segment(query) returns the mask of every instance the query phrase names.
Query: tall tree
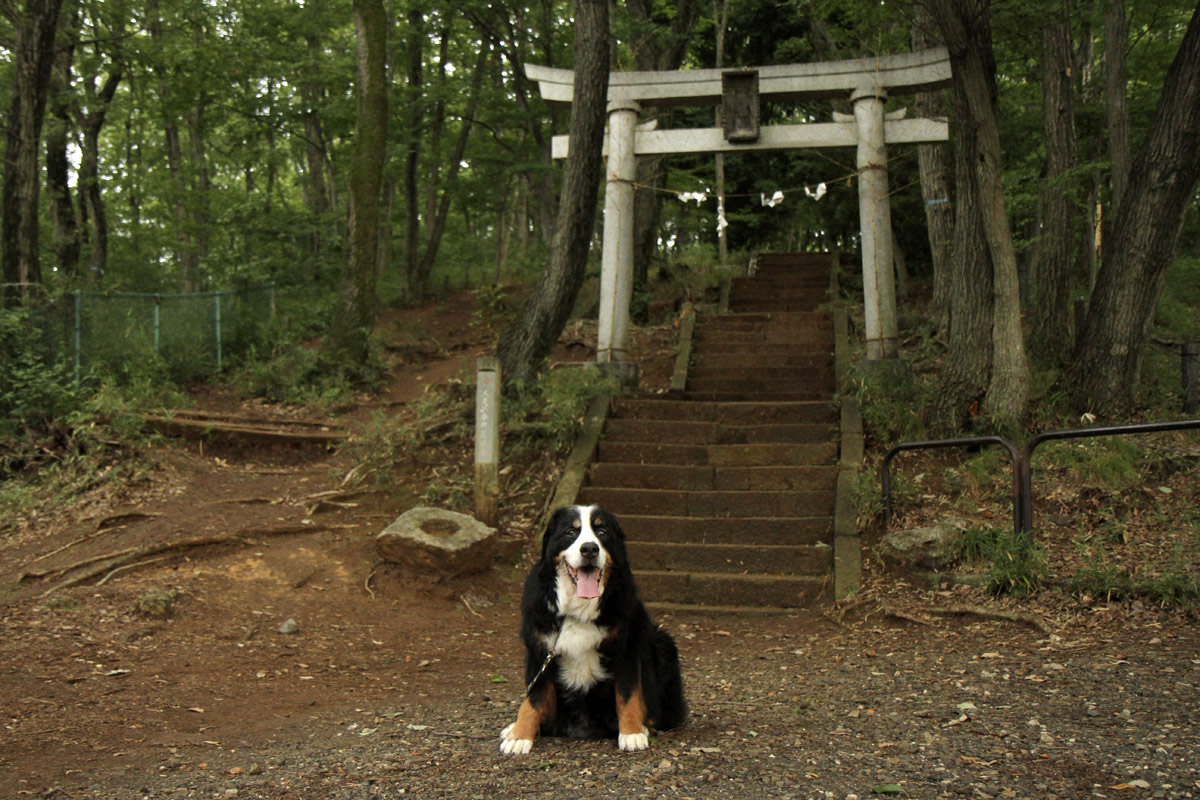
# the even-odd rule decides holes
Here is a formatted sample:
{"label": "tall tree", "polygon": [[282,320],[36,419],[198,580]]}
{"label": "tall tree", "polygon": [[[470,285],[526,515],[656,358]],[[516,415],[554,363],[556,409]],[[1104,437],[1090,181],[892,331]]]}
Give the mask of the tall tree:
{"label": "tall tree", "polygon": [[1078,200],[1073,177],[1077,164],[1077,146],[1073,92],[1071,35],[1067,3],[1051,0],[1043,7],[1042,41],[1042,116],[1046,158],[1040,204],[1040,225],[1032,291],[1035,299],[1028,313],[1032,329],[1031,340],[1038,351],[1061,362],[1066,360],[1071,334],[1070,298],[1072,275],[1075,265],[1078,224]]}
{"label": "tall tree", "polygon": [[0,202],[0,271],[3,275],[3,305],[16,305],[28,296],[30,287],[41,283],[38,243],[40,185],[39,153],[54,57],[55,38],[63,0],[27,0],[20,9],[13,0],[1,0],[0,10],[15,31],[11,52],[15,72],[6,124],[7,131]]}
{"label": "tall tree", "polygon": [[[700,0],[679,0],[668,7],[648,0],[629,0],[624,4],[632,24],[631,46],[635,68],[640,71],[678,70],[686,57],[700,13]],[[664,195],[660,190],[665,177],[665,156],[652,155],[637,157],[637,186],[634,203],[634,279],[635,293],[645,287],[650,260],[657,247],[658,232]],[[670,114],[667,109],[658,109],[659,128],[670,127]],[[722,40],[724,33],[724,22],[716,19],[718,42]],[[645,306],[634,310],[639,317],[645,317]],[[723,171],[723,156],[717,155],[717,162]]]}
{"label": "tall tree", "polygon": [[350,178],[349,251],[343,271],[339,309],[326,342],[325,353],[352,373],[366,365],[370,354],[370,341],[377,311],[376,268],[382,176],[386,151],[388,108],[386,62],[387,19],[382,0],[354,0],[353,12],[357,46],[357,85],[358,109]]}
{"label": "tall tree", "polygon": [[1126,417],[1134,410],[1151,323],[1180,234],[1185,211],[1193,203],[1200,176],[1200,5],[1195,9],[1167,75],[1146,137],[1132,158],[1129,178],[1104,249],[1103,259],[1070,370],[1071,385],[1078,405],[1104,417]]}
{"label": "tall tree", "polygon": [[1105,13],[1104,78],[1104,96],[1110,160],[1111,164],[1112,210],[1117,211],[1129,177],[1131,144],[1130,139],[1130,121],[1127,97],[1127,66],[1126,49],[1129,37],[1129,22],[1127,17],[1125,0],[1108,0]]}
{"label": "tall tree", "polygon": [[[966,171],[958,174],[958,183],[973,181],[992,267],[990,284],[994,301],[992,314],[991,369],[980,409],[984,415],[1003,425],[1021,421],[1030,398],[1030,375],[1022,328],[1017,261],[1004,197],[999,126],[996,109],[995,62],[992,46],[988,0],[932,0],[932,7],[951,58],[959,135],[972,140],[975,157]],[[957,349],[952,340],[950,359],[977,358],[979,353]],[[959,158],[958,165],[968,166]]]}
{"label": "tall tree", "polygon": [[50,101],[51,121],[45,133],[46,146],[46,179],[52,217],[54,222],[54,252],[63,275],[73,278],[78,270],[81,248],[79,229],[70,183],[71,167],[69,149],[70,135],[73,129],[72,104],[72,66],[79,37],[79,13],[77,7],[65,14],[60,22],[60,43],[57,49],[51,87],[52,97]]}
{"label": "tall tree", "polygon": [[[917,152],[924,213],[931,253],[932,269],[932,301],[930,305],[937,330],[944,336],[949,323],[951,272],[951,246],[954,233],[954,212],[947,175],[947,159],[948,147],[944,142],[918,144]],[[911,34],[911,44],[915,52],[940,44],[935,23],[926,6],[919,4],[914,8],[914,19]],[[943,92],[922,92],[917,94],[913,102],[916,118],[933,118],[945,115]]]}
{"label": "tall tree", "polygon": [[568,318],[583,281],[593,232],[602,166],[601,156],[607,101],[609,62],[609,31],[608,0],[574,0],[574,92],[569,129],[569,150],[559,207],[557,227],[548,263],[520,316],[501,336],[498,350],[505,382],[532,381],[548,357]]}

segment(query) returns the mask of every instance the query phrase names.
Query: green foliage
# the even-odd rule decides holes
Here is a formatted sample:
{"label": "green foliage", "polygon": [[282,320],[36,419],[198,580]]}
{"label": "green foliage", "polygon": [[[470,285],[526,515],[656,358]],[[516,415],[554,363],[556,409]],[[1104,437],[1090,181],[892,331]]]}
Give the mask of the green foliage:
{"label": "green foliage", "polygon": [[1102,599],[1108,602],[1116,602],[1143,599],[1164,607],[1193,605],[1200,601],[1200,577],[1188,565],[1178,550],[1170,566],[1159,574],[1146,578],[1140,578],[1131,573],[1129,569],[1112,562],[1106,555],[1092,555],[1083,566],[1077,569],[1067,582],[1067,590],[1075,596]]}
{"label": "green foliage", "polygon": [[1096,598],[1102,598],[1109,602],[1125,600],[1135,595],[1135,582],[1129,570],[1100,557],[1092,557],[1068,579],[1067,585],[1068,591],[1077,596],[1089,595]]}
{"label": "green foliage", "polygon": [[1145,479],[1146,455],[1135,439],[1115,436],[1102,438],[1072,440],[1061,442],[1047,442],[1038,448],[1036,458],[1037,470],[1051,469],[1057,470],[1061,476],[1071,481],[1112,490],[1121,490],[1142,485]]}
{"label": "green foliage", "polygon": [[0,440],[16,436],[27,430],[43,428],[54,420],[75,410],[81,402],[81,395],[67,366],[55,357],[56,353],[48,349],[30,315],[24,312],[0,309]]}
{"label": "green foliage", "polygon": [[1044,548],[1035,542],[1032,535],[999,528],[976,528],[965,531],[961,544],[961,560],[974,564],[987,564],[987,588],[995,594],[1011,594],[1022,595],[1034,592],[1041,586],[1047,566]]}
{"label": "green foliage", "polygon": [[917,410],[925,405],[926,386],[917,381],[906,363],[901,360],[873,362],[863,360],[854,365],[842,390],[855,396],[863,416],[864,430],[870,440],[882,443],[898,443],[926,438],[924,423]]}
{"label": "green foliage", "polygon": [[515,318],[518,308],[513,301],[507,288],[499,284],[488,284],[476,289],[473,293],[479,308],[471,320],[470,327],[474,330],[482,333],[490,338],[503,326]]}
{"label": "green foliage", "polygon": [[544,448],[556,453],[565,453],[573,443],[582,425],[588,403],[594,396],[619,393],[620,383],[618,376],[604,373],[597,365],[589,364],[578,368],[569,367],[553,370],[534,382],[518,384],[505,394],[502,404],[502,425],[508,436],[505,443],[519,451]]}

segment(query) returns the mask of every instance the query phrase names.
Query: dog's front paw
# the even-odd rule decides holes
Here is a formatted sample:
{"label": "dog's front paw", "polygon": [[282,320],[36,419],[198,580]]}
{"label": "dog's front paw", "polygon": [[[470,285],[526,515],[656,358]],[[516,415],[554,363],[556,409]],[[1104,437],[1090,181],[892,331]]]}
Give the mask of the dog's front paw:
{"label": "dog's front paw", "polygon": [[643,728],[642,732],[631,734],[620,734],[618,738],[619,747],[622,751],[629,752],[648,750],[649,746],[649,733],[647,729]]}
{"label": "dog's front paw", "polygon": [[514,723],[506,727],[501,734],[501,743],[500,748],[502,753],[508,755],[524,755],[531,752],[533,745],[533,739],[522,739],[513,737],[512,733],[516,724]]}

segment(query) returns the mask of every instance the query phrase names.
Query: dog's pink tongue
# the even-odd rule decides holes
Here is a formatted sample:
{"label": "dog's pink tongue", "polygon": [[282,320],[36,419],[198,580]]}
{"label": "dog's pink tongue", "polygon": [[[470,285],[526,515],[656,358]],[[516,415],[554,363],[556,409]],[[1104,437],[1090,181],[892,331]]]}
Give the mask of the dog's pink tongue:
{"label": "dog's pink tongue", "polygon": [[601,594],[599,581],[600,570],[585,571],[581,570],[577,573],[576,590],[577,597],[584,599],[598,598]]}

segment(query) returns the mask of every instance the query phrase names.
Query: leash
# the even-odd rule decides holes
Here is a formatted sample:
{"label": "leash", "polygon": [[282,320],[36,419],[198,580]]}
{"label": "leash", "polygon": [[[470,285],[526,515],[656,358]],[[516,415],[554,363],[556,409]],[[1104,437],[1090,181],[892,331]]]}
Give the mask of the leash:
{"label": "leash", "polygon": [[525,697],[528,698],[534,685],[543,675],[557,655],[556,647],[561,633],[561,627],[556,633],[554,643],[549,649],[539,671],[529,683],[526,689]]}

